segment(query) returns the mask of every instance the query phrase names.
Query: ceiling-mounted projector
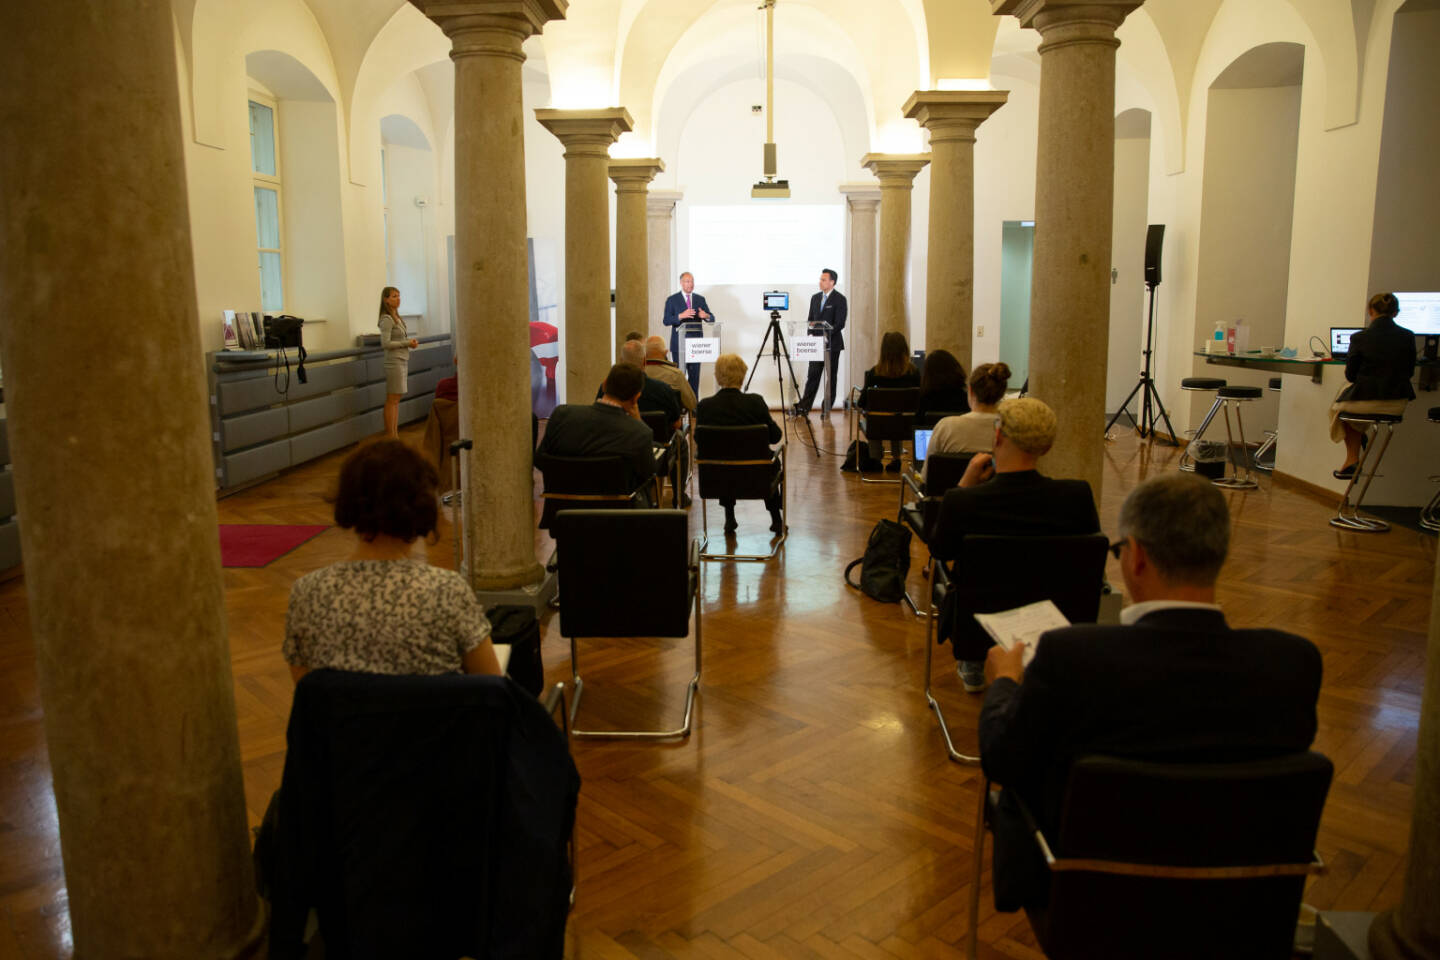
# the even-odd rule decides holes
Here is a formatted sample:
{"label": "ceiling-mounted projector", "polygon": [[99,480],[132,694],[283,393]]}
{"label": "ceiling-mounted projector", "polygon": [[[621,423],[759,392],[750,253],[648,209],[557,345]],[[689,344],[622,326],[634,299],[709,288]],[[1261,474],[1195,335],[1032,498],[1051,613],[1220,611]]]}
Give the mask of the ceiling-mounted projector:
{"label": "ceiling-mounted projector", "polygon": [[751,198],[768,199],[781,199],[790,197],[788,180],[776,180],[777,169],[776,150],[773,133],[774,48],[773,43],[774,7],[775,0],[765,0],[766,17],[767,57],[766,65],[767,79],[766,105],[765,109],[767,129],[763,160],[763,179],[752,186]]}

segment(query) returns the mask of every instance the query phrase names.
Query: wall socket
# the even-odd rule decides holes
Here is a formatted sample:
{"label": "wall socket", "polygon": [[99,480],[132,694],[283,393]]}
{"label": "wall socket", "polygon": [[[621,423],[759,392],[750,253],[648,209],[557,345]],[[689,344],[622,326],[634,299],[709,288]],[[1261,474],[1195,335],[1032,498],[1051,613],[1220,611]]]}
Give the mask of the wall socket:
{"label": "wall socket", "polygon": [[976,329],[976,336],[982,339],[985,335],[985,329],[984,325],[979,325]]}

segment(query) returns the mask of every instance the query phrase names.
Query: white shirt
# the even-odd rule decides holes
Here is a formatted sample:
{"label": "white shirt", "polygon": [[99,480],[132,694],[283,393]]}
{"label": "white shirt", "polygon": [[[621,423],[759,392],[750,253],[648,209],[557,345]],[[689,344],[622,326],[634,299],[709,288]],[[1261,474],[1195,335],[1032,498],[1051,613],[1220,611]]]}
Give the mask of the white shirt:
{"label": "white shirt", "polygon": [[1219,612],[1222,608],[1217,604],[1178,600],[1160,599],[1133,604],[1123,609],[1120,614],[1120,622],[1125,625],[1133,625],[1144,616],[1162,609],[1199,609]]}

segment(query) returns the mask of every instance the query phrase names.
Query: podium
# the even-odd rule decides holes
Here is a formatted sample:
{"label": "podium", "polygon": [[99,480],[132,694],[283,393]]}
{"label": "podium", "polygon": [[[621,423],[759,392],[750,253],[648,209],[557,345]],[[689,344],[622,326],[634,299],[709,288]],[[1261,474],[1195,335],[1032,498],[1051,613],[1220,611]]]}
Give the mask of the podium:
{"label": "podium", "polygon": [[715,320],[710,321],[688,320],[681,325],[682,332],[680,342],[683,356],[674,358],[675,362],[683,368],[687,363],[713,364],[723,350],[723,321]]}
{"label": "podium", "polygon": [[[824,321],[811,323],[801,320],[789,320],[787,333],[790,343],[790,355],[793,362],[823,362],[824,380],[818,392],[822,418],[827,418],[838,392],[838,385],[832,381],[832,366],[830,361],[832,325]],[[805,376],[808,382],[808,365]]]}

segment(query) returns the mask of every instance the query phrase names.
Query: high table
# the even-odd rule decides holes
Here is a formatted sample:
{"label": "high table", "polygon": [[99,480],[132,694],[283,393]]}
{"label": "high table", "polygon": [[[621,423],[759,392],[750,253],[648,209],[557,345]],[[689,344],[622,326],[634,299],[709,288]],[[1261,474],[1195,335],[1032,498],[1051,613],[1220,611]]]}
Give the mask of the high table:
{"label": "high table", "polygon": [[1307,374],[1315,384],[1321,382],[1324,365],[1344,365],[1344,359],[1334,359],[1327,357],[1313,358],[1286,358],[1277,356],[1263,357],[1258,354],[1212,354],[1197,350],[1193,356],[1204,358],[1208,364],[1246,368],[1284,374]]}

